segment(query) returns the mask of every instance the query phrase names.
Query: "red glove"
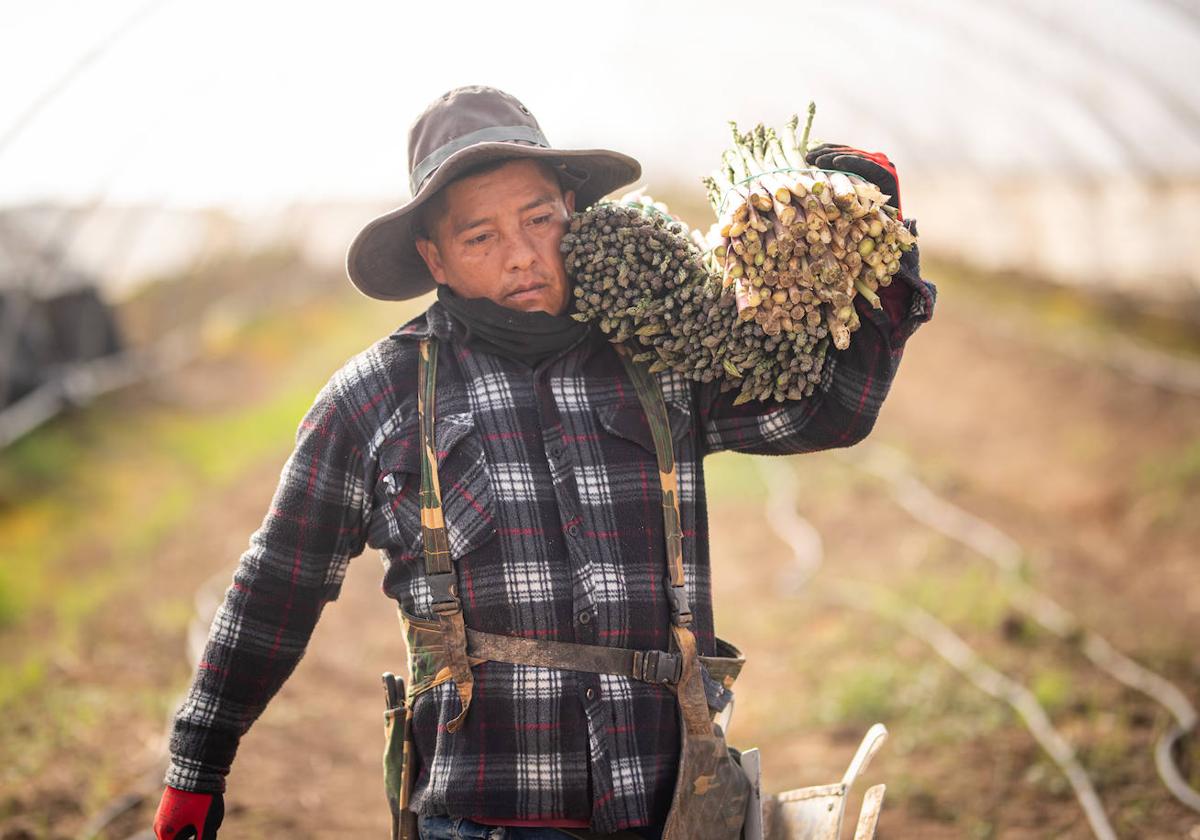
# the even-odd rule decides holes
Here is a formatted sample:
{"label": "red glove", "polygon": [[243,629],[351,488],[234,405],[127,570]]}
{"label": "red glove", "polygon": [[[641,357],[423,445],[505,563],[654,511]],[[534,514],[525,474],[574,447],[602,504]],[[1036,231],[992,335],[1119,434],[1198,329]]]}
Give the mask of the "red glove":
{"label": "red glove", "polygon": [[[898,219],[903,219],[901,212],[898,175],[895,167],[886,154],[880,152],[870,153],[840,144],[824,143],[809,150],[806,155],[806,162],[818,168],[851,172],[874,184],[889,197],[887,204],[896,209]],[[889,286],[882,286],[876,291],[884,310],[893,325],[900,323],[907,313],[912,290],[905,283],[893,281]]]}
{"label": "red glove", "polygon": [[156,840],[215,840],[224,815],[223,797],[219,794],[203,794],[184,791],[168,786],[163,793],[153,826]]}
{"label": "red glove", "polygon": [[886,203],[896,209],[898,218],[902,218],[900,203],[898,174],[894,165],[883,152],[870,153],[840,144],[825,143],[807,151],[806,162],[810,165],[823,169],[838,170],[854,173],[879,187],[882,192],[890,197]]}

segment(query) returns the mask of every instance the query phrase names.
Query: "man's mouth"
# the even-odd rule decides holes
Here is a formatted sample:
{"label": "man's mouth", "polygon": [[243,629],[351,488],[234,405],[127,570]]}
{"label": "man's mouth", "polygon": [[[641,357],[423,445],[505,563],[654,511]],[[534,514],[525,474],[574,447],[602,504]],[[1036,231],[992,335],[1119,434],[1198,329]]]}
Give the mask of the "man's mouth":
{"label": "man's mouth", "polygon": [[539,296],[542,290],[546,288],[548,284],[539,282],[540,283],[528,284],[521,286],[506,294],[505,299],[517,302],[534,299]]}

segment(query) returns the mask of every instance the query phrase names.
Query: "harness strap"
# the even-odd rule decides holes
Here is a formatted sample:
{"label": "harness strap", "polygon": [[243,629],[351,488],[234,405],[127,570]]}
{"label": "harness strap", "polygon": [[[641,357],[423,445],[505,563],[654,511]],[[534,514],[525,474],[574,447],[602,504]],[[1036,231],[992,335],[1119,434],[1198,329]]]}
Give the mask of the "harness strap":
{"label": "harness strap", "polygon": [[[486,632],[467,627],[468,658],[483,661],[495,661],[631,677],[648,683],[677,684],[682,674],[683,660],[679,654],[656,649],[645,650],[538,639]],[[735,678],[745,661],[740,655],[735,657],[700,657],[713,678],[720,681]]]}
{"label": "harness strap", "polygon": [[651,430],[659,466],[667,563],[666,590],[670,600],[672,641],[683,666],[680,678],[674,688],[679,706],[682,728],[693,737],[709,739],[713,736],[711,719],[701,678],[697,642],[690,626],[692,619],[685,586],[682,551],[682,533],[672,435],[666,406],[658,380],[644,367],[634,362],[630,348],[618,343],[615,347],[633,383]]}
{"label": "harness strap", "polygon": [[436,407],[435,403],[438,344],[427,339],[419,344],[421,362],[418,373],[419,442],[421,455],[421,485],[419,498],[424,549],[425,569],[429,584],[434,593],[433,608],[435,612],[455,612],[461,610],[445,525],[437,466],[435,431]]}
{"label": "harness strap", "polygon": [[682,533],[678,494],[678,486],[670,421],[660,385],[648,369],[632,361],[632,351],[622,343],[614,346],[632,381],[648,422],[655,448],[659,468],[666,547],[667,574],[665,582],[673,623],[677,626],[688,626],[692,619],[685,583],[682,552]]}
{"label": "harness strap", "polygon": [[461,704],[461,712],[446,724],[447,731],[454,732],[461,728],[473,696],[473,676],[467,654],[466,630],[459,598],[456,571],[450,554],[437,469],[435,430],[435,397],[438,343],[424,338],[420,343],[420,363],[418,367],[418,390],[419,440],[421,455],[421,489],[419,497],[423,538],[426,579],[432,591],[432,606],[443,642],[445,661],[458,692]]}
{"label": "harness strap", "polygon": [[667,562],[666,587],[670,607],[675,651],[611,647],[490,633],[465,627],[458,591],[456,570],[450,553],[437,470],[435,396],[438,343],[432,339],[421,340],[418,373],[419,444],[422,456],[420,501],[426,575],[441,642],[436,657],[443,665],[439,672],[444,675],[425,685],[427,689],[449,677],[455,681],[463,710],[447,724],[447,731],[456,732],[464,721],[473,693],[472,666],[486,660],[633,677],[646,682],[671,685],[678,691],[681,680],[689,689],[679,697],[688,729],[700,729],[709,719],[699,684],[696,662],[703,663],[712,677],[728,688],[739,673],[745,660],[736,648],[718,638],[718,649],[731,656],[697,656],[694,636],[688,626],[693,620],[686,592],[682,558],[682,535],[672,435],[666,406],[657,378],[631,360],[631,352],[621,344],[614,345],[633,383],[651,430],[659,468]]}
{"label": "harness strap", "polygon": [[467,628],[468,656],[494,661],[582,671],[599,674],[618,674],[653,683],[676,684],[682,672],[682,661],[678,655],[661,650],[640,650],[518,637],[505,634],[495,634]]}

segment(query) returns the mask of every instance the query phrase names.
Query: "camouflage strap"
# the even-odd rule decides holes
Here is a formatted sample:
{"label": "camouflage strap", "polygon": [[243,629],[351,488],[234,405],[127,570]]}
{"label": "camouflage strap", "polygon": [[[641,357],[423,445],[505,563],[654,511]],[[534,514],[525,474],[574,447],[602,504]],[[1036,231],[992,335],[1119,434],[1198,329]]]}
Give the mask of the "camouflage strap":
{"label": "camouflage strap", "polygon": [[[419,342],[421,365],[418,374],[418,395],[419,439],[421,455],[421,485],[419,498],[426,570],[428,576],[447,575],[453,578],[454,568],[450,554],[445,526],[438,473],[435,434],[436,409],[435,398],[438,343],[427,339]],[[435,612],[443,604],[449,605],[450,612],[458,606],[456,581],[452,579],[438,585],[430,580]]]}
{"label": "camouflage strap", "polygon": [[418,420],[421,457],[421,479],[420,502],[426,576],[432,594],[432,605],[444,644],[444,654],[451,677],[455,682],[461,703],[461,712],[446,724],[447,731],[454,732],[461,728],[473,696],[473,676],[467,655],[466,631],[458,593],[457,574],[450,554],[437,469],[437,455],[435,435],[435,398],[438,345],[432,338],[420,341],[420,363],[418,367]]}
{"label": "camouflage strap", "polygon": [[682,664],[678,681],[671,686],[678,702],[681,745],[675,787],[662,836],[663,840],[733,840],[740,837],[751,786],[726,744],[723,732],[713,722],[704,689],[696,638],[689,626],[691,620],[683,573],[682,538],[677,479],[669,418],[659,382],[648,370],[632,361],[632,351],[619,343],[615,347],[630,376],[650,426],[658,460],[667,551],[667,581],[672,613],[672,645]]}
{"label": "camouflage strap", "polygon": [[667,569],[666,584],[673,624],[686,627],[692,620],[685,584],[682,551],[682,533],[678,494],[678,486],[669,416],[659,383],[652,373],[632,360],[632,351],[623,344],[615,344],[615,348],[633,383],[650,427],[658,461],[662,498]]}
{"label": "camouflage strap", "polygon": [[699,671],[698,649],[694,635],[689,627],[691,616],[684,583],[681,522],[678,498],[678,487],[669,417],[659,381],[646,368],[632,361],[632,351],[622,344],[615,344],[616,349],[630,376],[650,427],[658,459],[667,554],[667,582],[673,622],[671,629],[675,648],[682,661],[681,677],[674,686],[680,706],[682,723],[689,732],[701,735],[711,734],[711,717],[707,704]]}
{"label": "camouflage strap", "polygon": [[[680,654],[657,649],[638,649],[531,638],[484,632],[467,627],[468,655],[473,662],[494,661],[631,677],[649,683],[676,684],[683,673],[683,662]],[[699,656],[711,677],[724,686],[731,687],[745,661],[739,650],[722,641],[726,656]]]}

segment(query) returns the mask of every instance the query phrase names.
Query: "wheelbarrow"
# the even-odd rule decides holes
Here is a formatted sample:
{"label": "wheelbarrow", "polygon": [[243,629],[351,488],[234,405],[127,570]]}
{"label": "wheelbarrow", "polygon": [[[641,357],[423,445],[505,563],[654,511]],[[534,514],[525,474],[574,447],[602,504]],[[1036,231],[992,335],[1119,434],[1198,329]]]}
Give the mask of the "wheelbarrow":
{"label": "wheelbarrow", "polygon": [[[849,792],[887,738],[888,732],[884,725],[876,722],[867,732],[840,781],[830,784],[800,788],[763,796],[761,792],[761,766],[759,750],[755,748],[740,752],[741,765],[751,784],[751,795],[742,836],[744,840],[840,840]],[[879,783],[866,791],[854,834],[854,840],[873,840],[887,786]],[[718,718],[723,730],[728,726],[732,710],[732,702]]]}

